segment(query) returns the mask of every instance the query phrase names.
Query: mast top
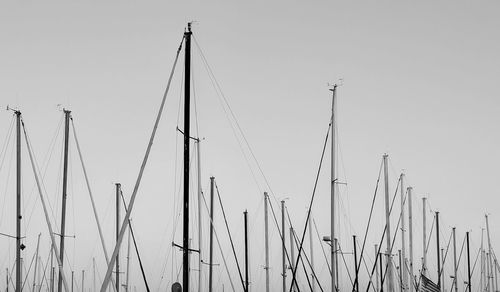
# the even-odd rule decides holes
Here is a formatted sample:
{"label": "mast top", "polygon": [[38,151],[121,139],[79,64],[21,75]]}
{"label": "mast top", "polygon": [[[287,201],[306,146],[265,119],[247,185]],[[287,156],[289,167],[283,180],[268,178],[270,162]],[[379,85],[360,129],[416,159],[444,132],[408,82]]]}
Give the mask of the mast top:
{"label": "mast top", "polygon": [[9,111],[9,110],[12,111],[17,115],[21,115],[21,114],[20,110],[16,108],[12,108],[7,105],[6,110]]}
{"label": "mast top", "polygon": [[186,30],[185,34],[190,34],[192,33],[191,28],[191,26],[193,22],[188,22],[187,25],[187,32]]}

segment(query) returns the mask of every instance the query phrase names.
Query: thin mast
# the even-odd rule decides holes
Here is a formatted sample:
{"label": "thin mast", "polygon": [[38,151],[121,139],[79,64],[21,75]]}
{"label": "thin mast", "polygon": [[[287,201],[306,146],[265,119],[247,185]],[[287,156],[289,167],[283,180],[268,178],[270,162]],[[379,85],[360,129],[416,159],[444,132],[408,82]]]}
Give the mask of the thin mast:
{"label": "thin mast", "polygon": [[249,290],[249,278],[248,273],[249,275],[248,260],[248,238],[247,219],[247,215],[248,213],[246,209],[244,212],[244,233],[245,253],[245,292],[248,292]]}
{"label": "thin mast", "polygon": [[402,242],[401,251],[401,255],[402,259],[400,267],[400,277],[402,278],[401,291],[404,292],[408,289],[408,282],[407,271],[405,266],[406,260],[406,237],[405,214],[405,196],[404,179],[405,175],[402,172],[401,177],[400,185],[401,184],[400,190],[401,200],[401,238]]}
{"label": "thin mast", "polygon": [[16,119],[16,292],[21,292],[22,288],[21,261],[21,221],[22,217],[21,212],[21,111],[15,111]]}
{"label": "thin mast", "polygon": [[281,237],[282,243],[282,292],[286,292],[286,266],[285,259],[286,255],[285,252],[286,248],[285,241],[285,201],[283,200],[281,201],[282,229],[281,227],[282,233],[282,239]]}
{"label": "thin mast", "polygon": [[210,223],[211,221],[210,228],[209,250],[209,292],[212,292],[213,278],[213,226],[214,204],[214,177],[210,177],[210,199],[211,197],[210,204]]}
{"label": "thin mast", "polygon": [[331,263],[332,267],[331,284],[331,292],[337,291],[337,285],[336,272],[337,268],[335,258],[336,248],[335,233],[335,185],[336,181],[335,170],[335,146],[336,141],[335,136],[335,129],[336,125],[335,120],[335,115],[336,93],[337,85],[334,85],[330,91],[332,91],[332,107],[331,130],[331,186],[330,184],[331,190],[331,219],[330,233],[331,243]]}
{"label": "thin mast", "polygon": [[[295,266],[295,259],[294,240],[294,232],[293,227],[290,227],[290,246],[291,262],[291,266],[292,274],[294,270],[295,272],[296,267]],[[296,292],[297,290],[297,281],[296,279],[293,283],[292,281],[292,291]]]}
{"label": "thin mast", "polygon": [[[131,229],[129,224],[128,236],[127,253],[127,257],[126,276],[126,283],[125,288],[126,292],[130,291],[129,290],[130,266],[130,251]],[[95,288],[94,291],[96,291]]]}
{"label": "thin mast", "polygon": [[[71,111],[64,109],[65,123],[64,134],[64,145],[63,176],[62,199],[61,219],[60,242],[60,253],[61,269],[64,265],[64,254],[65,230],[66,212],[67,190],[67,181],[68,159],[69,135],[69,124],[71,115]],[[61,273],[59,270],[58,285],[58,292],[62,292],[62,280]]]}
{"label": "thin mast", "polygon": [[438,280],[437,285],[441,290],[441,269],[440,250],[439,231],[439,212],[436,211],[435,213],[436,219],[436,236],[437,254],[437,272]]}
{"label": "thin mast", "polygon": [[[497,281],[496,277],[493,279],[493,263],[492,259],[493,255],[492,251],[490,233],[488,216],[487,213],[485,216],[487,233],[488,243],[488,245],[490,260],[489,262],[490,266],[491,275],[489,275],[492,280],[491,283],[491,288],[493,288],[489,290],[497,291]],[[494,287],[493,285],[493,281],[494,279]]]}
{"label": "thin mast", "polygon": [[81,285],[81,291],[84,292],[84,282],[85,274],[85,270],[82,270],[82,277],[81,282],[82,280]]}
{"label": "thin mast", "polygon": [[422,273],[423,275],[427,276],[427,242],[426,223],[426,197],[422,198],[423,216],[423,254]]}
{"label": "thin mast", "polygon": [[384,153],[383,157],[384,169],[384,176],[385,198],[386,232],[386,249],[387,265],[386,263],[387,269],[387,292],[394,292],[393,281],[393,273],[392,256],[391,252],[392,252],[391,238],[390,217],[390,205],[389,192],[388,169],[388,155]]}
{"label": "thin mast", "polygon": [[38,260],[38,256],[40,240],[41,233],[39,233],[37,243],[37,245],[35,259],[34,273],[33,280],[33,291],[35,291],[36,287],[36,280],[37,272]]}
{"label": "thin mast", "polygon": [[409,269],[410,283],[409,288],[410,292],[414,292],[414,282],[413,261],[413,226],[412,222],[413,217],[412,212],[412,187],[408,187],[407,189],[408,195],[408,209],[409,223],[408,227],[409,231]]}
{"label": "thin mast", "polygon": [[445,276],[444,267],[445,261],[444,248],[441,248],[441,260],[442,266],[441,275],[442,279],[441,284],[442,282],[442,289],[440,289],[444,292],[446,291],[445,282]]}
{"label": "thin mast", "polygon": [[454,277],[453,281],[454,289],[455,292],[458,292],[458,288],[457,269],[458,269],[457,262],[457,258],[456,239],[456,229],[454,226],[452,230],[453,238],[453,244],[454,262]]}
{"label": "thin mast", "polygon": [[190,269],[189,264],[189,192],[189,180],[190,140],[190,86],[191,48],[191,23],[188,23],[188,30],[184,33],[185,43],[185,52],[184,87],[184,145],[183,188],[184,192],[183,197],[184,202],[183,207],[183,291],[189,291],[189,273]]}
{"label": "thin mast", "polygon": [[265,235],[265,268],[264,266],[266,277],[266,292],[270,292],[270,288],[269,267],[269,248],[268,227],[268,196],[267,192],[264,192],[264,215]]}
{"label": "thin mast", "polygon": [[[380,266],[376,265],[375,269],[376,283],[375,281],[376,286],[376,288],[375,286],[377,292],[380,291],[379,276],[379,267]],[[375,259],[377,259],[379,257],[378,252],[378,244],[375,244]]]}
{"label": "thin mast", "polygon": [[466,232],[467,253],[467,257],[468,273],[468,283],[467,281],[468,287],[468,292],[471,292],[471,271],[470,254],[469,237],[469,232]]}
{"label": "thin mast", "polygon": [[[116,240],[118,244],[118,242],[120,230],[120,200],[121,186],[120,182],[115,184],[116,188]],[[116,284],[115,282],[116,287],[116,291],[120,291],[120,280],[119,276],[120,272],[119,263],[119,249],[116,255]]]}
{"label": "thin mast", "polygon": [[358,268],[357,259],[357,250],[356,241],[356,237],[357,236],[353,235],[353,247],[354,259],[355,277],[354,287],[353,291],[359,292],[358,271],[359,272]]}

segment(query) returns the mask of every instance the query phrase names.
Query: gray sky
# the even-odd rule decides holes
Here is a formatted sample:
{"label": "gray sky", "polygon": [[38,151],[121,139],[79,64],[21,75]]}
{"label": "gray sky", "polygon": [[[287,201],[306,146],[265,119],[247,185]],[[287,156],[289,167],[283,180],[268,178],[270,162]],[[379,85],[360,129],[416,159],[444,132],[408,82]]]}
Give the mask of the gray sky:
{"label": "gray sky", "polygon": [[[500,70],[499,4],[495,2],[353,3],[322,2],[181,2],[6,2],[0,3],[0,103],[21,108],[40,166],[63,114],[57,110],[57,103],[72,110],[110,250],[114,235],[114,182],[120,181],[129,198],[185,24],[195,19],[194,34],[226,96],[278,200],[286,197],[292,220],[301,233],[329,118],[331,97],[326,83],[345,79],[338,92],[339,168],[341,180],[347,181],[348,187],[341,187],[340,229],[345,250],[351,249],[351,234],[362,237],[383,152],[390,154],[391,193],[402,168],[415,191],[416,259],[421,257],[421,196],[428,196],[431,208],[442,213],[443,244],[447,242],[451,226],[456,226],[460,244],[466,230],[472,230],[474,248],[478,248],[485,212],[491,213],[492,240],[495,248],[500,240],[496,218],[500,215],[496,179],[500,162],[498,132],[500,103],[497,82]],[[248,166],[225,114],[203,66],[197,46],[193,47],[193,69],[200,136],[206,138],[202,145],[203,190],[208,197],[208,177],[216,176],[242,262],[243,223],[242,212],[249,209],[252,235],[252,277],[254,292],[263,289],[263,246],[262,191],[269,191],[253,162]],[[182,225],[177,222],[181,157],[181,139],[174,127],[182,127],[182,115],[178,116],[182,68],[181,58],[132,216],[152,288],[165,290],[180,267],[181,253],[170,248],[175,225],[175,242],[181,242]],[[74,142],[71,151],[71,183],[68,234],[76,234],[76,240],[68,239],[68,260],[78,276],[83,268],[89,273],[87,287],[91,287],[92,257],[96,257],[101,275],[105,272],[104,261]],[[23,178],[25,210],[27,245],[25,256],[30,261],[38,232],[42,232],[42,254],[46,262],[49,241],[25,152]],[[12,156],[9,152],[0,173],[2,210],[0,232],[14,233],[14,166],[7,164]],[[59,226],[60,211],[60,164],[62,133],[58,134],[44,183]],[[321,235],[329,234],[329,158],[327,154],[313,211]],[[373,229],[367,241],[370,253],[383,228],[382,195],[380,191]],[[278,236],[273,224],[271,275],[279,288],[280,256]],[[2,269],[12,264],[15,253],[13,241],[1,239],[0,261]],[[318,245],[315,241],[317,269],[324,288],[329,287],[326,266]],[[6,137],[12,116],[7,112],[1,115],[0,137]],[[223,249],[230,251],[223,223],[219,217],[216,222]],[[222,266],[217,268],[217,286],[230,286]],[[135,257],[132,263],[133,284],[142,289]],[[227,253],[233,278],[239,289],[232,257]]]}

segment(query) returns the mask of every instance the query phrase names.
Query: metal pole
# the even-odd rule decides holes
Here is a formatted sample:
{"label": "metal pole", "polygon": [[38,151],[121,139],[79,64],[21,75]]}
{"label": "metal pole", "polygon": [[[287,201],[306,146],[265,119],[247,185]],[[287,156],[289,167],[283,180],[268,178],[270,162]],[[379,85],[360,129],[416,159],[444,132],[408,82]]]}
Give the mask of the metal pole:
{"label": "metal pole", "polygon": [[53,292],[55,287],[54,288],[55,282],[55,269],[53,266],[51,269],[51,286],[50,291]]}
{"label": "metal pole", "polygon": [[[115,184],[116,188],[116,242],[118,242],[120,230],[120,202],[121,186],[120,182]],[[116,255],[116,284],[115,282],[116,287],[116,291],[120,291],[120,281],[119,254],[119,250]]]}
{"label": "metal pole", "polygon": [[269,263],[269,248],[268,227],[268,196],[267,192],[264,192],[264,212],[265,242],[265,268],[264,266],[266,277],[266,292],[270,292]]}
{"label": "metal pole", "polygon": [[333,292],[337,290],[336,268],[335,261],[336,246],[334,243],[334,239],[336,238],[335,229],[335,185],[336,181],[335,170],[335,160],[336,144],[335,130],[336,124],[335,120],[336,116],[335,115],[336,93],[337,85],[334,85],[332,89],[330,89],[332,92],[332,109],[331,132],[331,186],[331,211],[330,233],[331,243],[331,262],[332,266],[331,285],[331,291]]}
{"label": "metal pole", "polygon": [[383,157],[384,169],[384,175],[385,197],[386,233],[386,243],[387,271],[387,292],[394,292],[393,281],[393,276],[392,253],[391,237],[390,216],[390,203],[389,192],[388,169],[388,155],[384,153]]}
{"label": "metal pole", "polygon": [[438,281],[437,285],[440,289],[441,287],[441,269],[440,250],[439,231],[439,212],[436,211],[435,213],[436,219],[436,236],[437,254],[437,271]]}
{"label": "metal pole", "polygon": [[10,291],[9,290],[9,270],[10,269],[6,268],[6,292]]}
{"label": "metal pole", "polygon": [[82,270],[82,281],[81,285],[82,285],[81,291],[84,292],[84,284],[85,270]]}
{"label": "metal pole", "polygon": [[441,272],[442,282],[442,289],[440,289],[444,292],[446,291],[445,284],[445,277],[444,266],[445,262],[444,253],[444,248],[441,248],[441,256],[442,268]]}
{"label": "metal pole", "polygon": [[16,292],[21,292],[22,288],[21,263],[21,221],[22,217],[21,212],[21,151],[21,111],[15,111],[16,119]]}
{"label": "metal pole", "polygon": [[95,259],[93,256],[93,291],[96,291],[96,268]]}
{"label": "metal pole", "polygon": [[[62,198],[61,220],[60,241],[60,252],[61,268],[64,264],[65,230],[66,214],[67,190],[67,182],[68,160],[69,134],[69,124],[71,115],[71,111],[64,109],[65,122],[64,135],[64,146],[63,175]],[[58,283],[58,292],[62,292],[62,279],[61,272],[59,272]]]}
{"label": "metal pole", "polygon": [[400,265],[400,275],[402,279],[401,291],[405,292],[408,288],[408,279],[407,274],[404,263],[406,263],[406,239],[405,210],[405,197],[404,178],[405,176],[403,172],[401,175],[400,187],[401,203],[401,237],[402,243],[401,249],[402,265]]}
{"label": "metal pole", "polygon": [[[314,259],[313,244],[312,225],[312,217],[310,217],[309,220],[308,225],[309,223],[309,229],[310,249],[310,260],[311,270],[313,271],[315,270],[314,265]],[[311,278],[313,279],[312,284],[312,292],[315,292],[316,290],[315,285],[316,287],[316,282],[317,278],[316,277],[315,272],[311,272]]]}
{"label": "metal pole", "polygon": [[457,263],[457,258],[456,239],[456,229],[454,226],[452,230],[453,240],[453,244],[454,262],[454,281],[453,279],[454,291],[457,292],[458,292],[458,287],[457,270],[458,270]]}
{"label": "metal pole", "polygon": [[468,274],[468,292],[471,292],[471,271],[470,254],[469,236],[469,232],[466,232],[467,250],[467,256]]}
{"label": "metal pole", "polygon": [[[127,292],[129,291],[130,269],[130,246],[131,234],[130,223],[129,225],[128,236],[127,253],[127,257],[126,276],[126,282],[125,289]],[[96,291],[95,288],[94,291]]]}
{"label": "metal pole", "polygon": [[400,250],[398,250],[399,267],[399,277],[400,287],[400,291],[403,291],[403,284],[402,271],[403,273],[402,264],[402,251]]}
{"label": "metal pole", "polygon": [[[488,241],[488,245],[490,258],[489,262],[490,266],[490,270],[491,274],[489,275],[491,279],[491,287],[490,291],[497,291],[497,281],[496,276],[493,280],[493,265],[492,256],[493,256],[491,244],[490,233],[488,216],[487,214],[485,215],[487,232]],[[494,283],[494,287],[493,285]]]}
{"label": "metal pole", "polygon": [[[202,224],[202,199],[201,176],[201,165],[200,144],[200,140],[199,137],[196,141],[197,155],[197,164],[198,198],[198,256],[198,292],[201,292],[202,280],[202,229],[203,231]],[[127,287],[127,292],[128,292],[128,285]]]}
{"label": "metal pole", "polygon": [[249,290],[249,279],[248,275],[249,271],[248,266],[248,238],[247,219],[247,215],[248,213],[246,209],[244,212],[244,231],[245,235],[244,239],[245,243],[245,292],[248,292]]}
{"label": "metal pole", "polygon": [[410,292],[414,292],[414,282],[413,261],[413,239],[412,208],[412,187],[408,187],[407,189],[408,193],[408,210],[409,222],[408,226],[409,232],[409,266],[410,272],[409,270],[410,281],[409,290]]}
{"label": "metal pole", "polygon": [[[291,265],[292,275],[294,272],[296,267],[295,266],[295,259],[294,240],[294,231],[292,227],[290,227],[290,243]],[[297,281],[297,278],[292,284],[292,291],[295,292],[297,291],[296,285]]]}
{"label": "metal pole", "polygon": [[383,287],[384,274],[383,267],[383,260],[382,253],[379,253],[379,261],[380,277],[380,292],[384,292]]}
{"label": "metal pole", "polygon": [[282,243],[282,292],[286,292],[286,261],[285,263],[286,258],[286,254],[285,235],[285,201],[283,200],[281,201],[282,229],[281,227],[282,235],[282,239],[281,237]]}
{"label": "metal pole", "polygon": [[74,290],[74,271],[71,271],[71,292],[75,291]]}
{"label": "metal pole", "polygon": [[35,291],[36,287],[36,280],[37,272],[38,260],[38,256],[40,240],[41,233],[39,233],[37,243],[36,253],[35,257],[35,261],[33,277],[33,291]]}
{"label": "metal pole", "polygon": [[190,141],[190,81],[191,73],[190,75],[191,57],[191,23],[188,23],[188,30],[184,33],[185,43],[185,52],[184,87],[184,155],[183,186],[184,190],[183,197],[184,202],[183,207],[183,291],[190,291],[189,286],[189,273],[190,269],[189,264],[189,195],[190,197],[189,187]]}
{"label": "metal pole", "polygon": [[212,292],[213,278],[213,226],[214,204],[214,177],[210,177],[210,199],[211,197],[210,204],[210,222],[211,222],[210,226],[209,253],[209,292]]}
{"label": "metal pole", "polygon": [[357,236],[353,235],[353,245],[354,259],[355,277],[354,287],[354,291],[359,292],[358,271],[359,273],[357,261],[357,250],[356,241],[356,237]]}
{"label": "metal pole", "polygon": [[426,276],[427,276],[427,242],[426,223],[426,200],[428,200],[424,197],[423,199],[422,197],[423,209],[423,255],[423,261],[422,274]]}

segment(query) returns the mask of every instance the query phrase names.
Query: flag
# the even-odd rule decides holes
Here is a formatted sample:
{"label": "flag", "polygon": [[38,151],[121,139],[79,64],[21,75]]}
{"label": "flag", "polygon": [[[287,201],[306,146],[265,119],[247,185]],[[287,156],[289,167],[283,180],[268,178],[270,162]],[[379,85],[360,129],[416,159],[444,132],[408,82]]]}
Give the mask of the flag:
{"label": "flag", "polygon": [[436,284],[434,283],[428,278],[424,275],[422,275],[422,278],[421,292],[440,292],[440,287]]}

